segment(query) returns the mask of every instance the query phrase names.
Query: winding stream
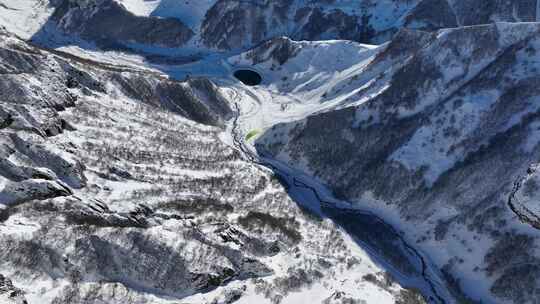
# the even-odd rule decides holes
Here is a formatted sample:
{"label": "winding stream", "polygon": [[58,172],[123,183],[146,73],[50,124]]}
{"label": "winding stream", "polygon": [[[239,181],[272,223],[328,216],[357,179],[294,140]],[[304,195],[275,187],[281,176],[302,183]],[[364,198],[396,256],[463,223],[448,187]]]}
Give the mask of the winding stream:
{"label": "winding stream", "polygon": [[[320,209],[320,214],[332,220],[354,238],[365,251],[405,287],[413,287],[419,289],[429,303],[444,304],[454,302],[452,295],[447,288],[437,267],[432,264],[427,257],[407,242],[399,232],[380,217],[369,211],[338,207],[336,203],[324,198],[315,182],[295,174],[293,170],[286,165],[275,160],[265,155],[260,155],[252,150],[245,141],[239,123],[241,117],[240,94],[236,93],[234,104],[236,114],[233,120],[231,132],[234,147],[240,152],[246,160],[256,165],[268,168],[276,174],[285,185],[292,199],[302,206],[313,205],[313,199],[317,200],[316,204]],[[303,195],[294,195],[300,192],[311,192],[311,201]]]}

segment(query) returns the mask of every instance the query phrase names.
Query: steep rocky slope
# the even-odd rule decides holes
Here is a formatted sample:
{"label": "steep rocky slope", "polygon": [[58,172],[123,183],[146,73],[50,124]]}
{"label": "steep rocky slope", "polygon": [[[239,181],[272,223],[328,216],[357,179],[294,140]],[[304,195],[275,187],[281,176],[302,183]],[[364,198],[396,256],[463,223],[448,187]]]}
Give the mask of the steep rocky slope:
{"label": "steep rocky slope", "polygon": [[[320,100],[322,111],[299,120],[274,126],[258,139],[256,145],[260,153],[271,156],[305,172],[329,186],[337,198],[351,202],[358,207],[372,208],[389,217],[397,214],[412,240],[431,256],[451,281],[473,299],[490,302],[533,303],[539,299],[538,241],[535,172],[530,166],[537,163],[540,156],[538,130],[540,103],[538,54],[540,43],[540,26],[536,24],[499,24],[467,27],[430,33],[403,31],[391,42],[361,64],[360,73],[351,68],[343,79],[332,83],[326,94],[315,96]],[[302,55],[302,51],[289,58],[278,68],[286,73]],[[331,107],[325,107],[329,96],[339,101]],[[298,80],[303,74],[289,74],[290,78]],[[530,176],[515,182],[528,171]],[[484,282],[473,288],[470,282]],[[362,88],[353,94],[348,93],[355,88]]]}

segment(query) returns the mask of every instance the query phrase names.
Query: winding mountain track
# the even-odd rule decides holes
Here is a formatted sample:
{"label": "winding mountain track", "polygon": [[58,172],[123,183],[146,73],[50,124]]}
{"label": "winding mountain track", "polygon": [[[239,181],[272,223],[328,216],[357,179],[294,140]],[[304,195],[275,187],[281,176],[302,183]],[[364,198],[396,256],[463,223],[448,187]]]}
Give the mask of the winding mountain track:
{"label": "winding mountain track", "polygon": [[532,211],[527,208],[522,204],[521,204],[519,200],[516,196],[526,178],[521,175],[514,183],[513,187],[507,200],[507,204],[510,209],[518,218],[522,223],[529,225],[533,228],[540,230],[540,218]]}
{"label": "winding mountain track", "polygon": [[[233,104],[235,115],[232,121],[231,136],[232,136],[234,148],[240,152],[245,160],[262,167],[269,169],[287,181],[288,187],[292,186],[310,191],[318,201],[323,215],[331,219],[333,217],[327,213],[331,210],[348,213],[350,215],[360,215],[372,217],[377,222],[393,234],[410,254],[419,261],[420,273],[423,280],[428,288],[420,288],[430,303],[443,304],[453,303],[452,296],[445,286],[440,274],[424,255],[413,246],[409,244],[399,232],[394,227],[387,223],[380,217],[368,211],[350,208],[346,208],[338,207],[335,202],[326,200],[316,187],[309,184],[309,181],[304,181],[290,170],[280,168],[270,162],[267,156],[260,156],[249,147],[245,140],[240,126],[242,94],[236,89],[234,89]],[[358,241],[367,247],[363,249],[376,255],[381,262],[387,260],[379,254],[377,249],[361,241],[353,235]],[[408,276],[401,273],[390,263],[386,262],[387,266],[390,266],[394,275],[397,273],[402,279]]]}

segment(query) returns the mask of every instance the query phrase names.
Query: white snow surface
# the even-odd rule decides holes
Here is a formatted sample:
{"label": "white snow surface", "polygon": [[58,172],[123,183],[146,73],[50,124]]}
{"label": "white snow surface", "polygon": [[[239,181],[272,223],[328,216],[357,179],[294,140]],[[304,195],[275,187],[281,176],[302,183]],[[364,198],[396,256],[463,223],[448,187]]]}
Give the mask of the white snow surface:
{"label": "white snow surface", "polygon": [[48,6],[48,1],[24,0],[0,0],[0,25],[6,27],[8,31],[26,39],[30,38],[34,34],[40,30],[54,11],[54,9]]}
{"label": "white snow surface", "polygon": [[170,17],[178,19],[191,28],[196,31],[200,28],[200,23],[203,20],[207,10],[213,6],[217,0],[114,0],[121,4],[129,11],[138,16]]}

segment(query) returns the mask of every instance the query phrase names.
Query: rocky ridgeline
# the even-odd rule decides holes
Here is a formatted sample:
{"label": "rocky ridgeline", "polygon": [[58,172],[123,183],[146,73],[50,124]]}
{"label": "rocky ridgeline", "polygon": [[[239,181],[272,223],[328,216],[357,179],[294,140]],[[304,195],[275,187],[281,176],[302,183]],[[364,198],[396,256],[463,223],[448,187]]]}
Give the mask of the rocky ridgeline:
{"label": "rocky ridgeline", "polygon": [[[199,42],[210,48],[225,50],[253,47],[273,37],[286,36],[296,40],[346,39],[366,43],[379,43],[390,40],[396,32],[403,28],[432,31],[445,28],[504,21],[512,22],[521,21],[536,21],[536,0],[513,1],[495,0],[485,1],[479,4],[466,0],[418,0],[376,1],[366,0],[345,4],[338,0],[332,1],[323,0],[311,1],[290,0],[270,1],[217,0],[196,24],[200,24],[200,28],[188,28],[181,19],[170,17],[165,18],[138,16],[127,10],[120,2],[113,0],[96,0],[88,1],[58,0],[49,2],[56,9],[45,28],[34,36],[34,40],[45,43],[48,39],[46,29],[55,28],[69,34],[75,34],[86,40],[97,44],[100,48],[139,52],[153,52],[151,48],[177,48]],[[140,49],[141,44],[150,48]]]}
{"label": "rocky ridgeline", "polygon": [[218,0],[207,13],[200,29],[202,39],[206,45],[224,49],[235,48],[240,45],[246,47],[255,45],[272,37],[284,35],[296,40],[346,39],[366,43],[376,43],[388,40],[401,28],[405,28],[434,31],[443,28],[488,23],[496,21],[535,21],[536,1],[530,0],[515,2],[501,1],[486,1],[479,5],[466,0],[378,1],[359,1],[345,8],[339,1],[297,1],[293,0],[269,1]]}

